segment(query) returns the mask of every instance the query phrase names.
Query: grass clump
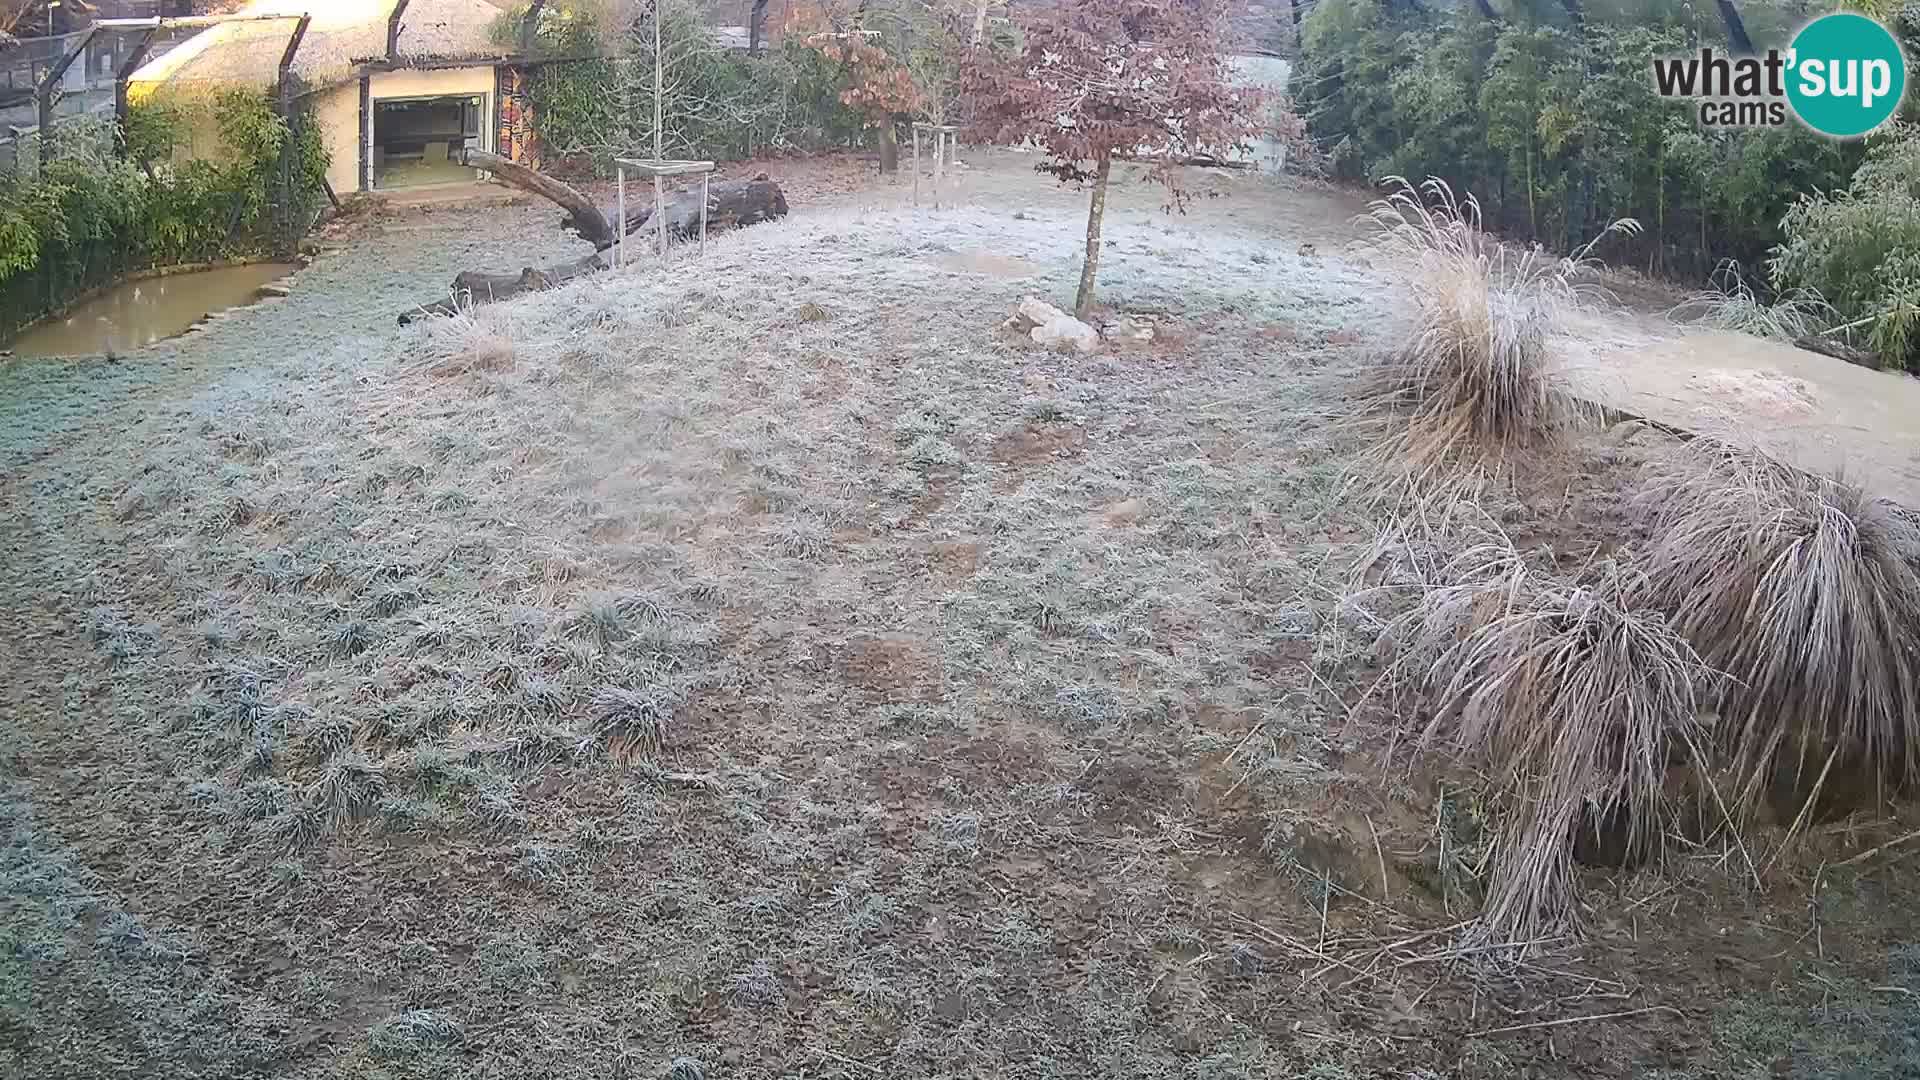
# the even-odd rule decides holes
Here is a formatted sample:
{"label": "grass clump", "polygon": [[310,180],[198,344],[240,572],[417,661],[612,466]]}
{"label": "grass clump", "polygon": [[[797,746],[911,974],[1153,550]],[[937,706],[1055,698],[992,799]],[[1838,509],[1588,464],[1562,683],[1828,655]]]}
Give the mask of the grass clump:
{"label": "grass clump", "polygon": [[368,1035],[368,1048],[374,1058],[391,1061],[417,1057],[458,1043],[463,1035],[461,1025],[453,1018],[434,1010],[414,1009],[389,1018],[375,1027]]}
{"label": "grass clump", "polygon": [[1751,811],[1772,787],[1777,809],[1792,817],[1819,795],[1820,775],[1868,779],[1876,794],[1913,778],[1920,745],[1920,528],[1894,506],[1849,483],[1801,472],[1761,454],[1712,439],[1701,439],[1653,462],[1637,507],[1652,537],[1642,562],[1660,603],[1674,614],[1676,625],[1709,663],[1733,677],[1720,696],[1719,746],[1737,771],[1737,803]]}
{"label": "grass clump", "polygon": [[594,693],[591,703],[594,731],[617,757],[658,752],[664,745],[673,714],[679,703],[677,696],[657,687],[640,690],[617,687],[603,687]]}
{"label": "grass clump", "polygon": [[1689,296],[1669,312],[1671,318],[1700,323],[1711,327],[1768,339],[1788,342],[1814,334],[1831,320],[1834,309],[1812,290],[1792,290],[1777,297],[1770,303],[1763,301],[1748,283],[1736,262],[1724,260],[1709,278],[1708,287]]}
{"label": "grass clump", "polygon": [[1479,933],[1492,942],[1532,942],[1560,931],[1573,917],[1575,846],[1582,833],[1624,821],[1627,860],[1657,857],[1663,829],[1678,813],[1668,781],[1669,765],[1698,754],[1700,710],[1716,676],[1666,618],[1648,604],[1650,584],[1641,573],[1615,561],[1594,563],[1569,582],[1536,571],[1504,544],[1473,547],[1445,568],[1441,582],[1386,630],[1398,653],[1389,672],[1399,686],[1423,695],[1432,709],[1419,741],[1486,771],[1498,790],[1498,813],[1507,820],[1495,845]]}
{"label": "grass clump", "polygon": [[[1592,410],[1567,391],[1547,345],[1558,319],[1584,298],[1576,279],[1591,266],[1592,242],[1566,258],[1551,258],[1534,249],[1517,253],[1481,229],[1480,207],[1472,194],[1462,199],[1437,177],[1416,188],[1403,178],[1389,177],[1396,190],[1372,205],[1373,247],[1414,304],[1415,319],[1408,338],[1374,365],[1361,395],[1362,416],[1380,422],[1388,433],[1378,441],[1378,454],[1420,475],[1458,460],[1499,458],[1512,449],[1560,446],[1570,432],[1589,421]],[[1601,235],[1638,231],[1637,223],[1622,219]]]}

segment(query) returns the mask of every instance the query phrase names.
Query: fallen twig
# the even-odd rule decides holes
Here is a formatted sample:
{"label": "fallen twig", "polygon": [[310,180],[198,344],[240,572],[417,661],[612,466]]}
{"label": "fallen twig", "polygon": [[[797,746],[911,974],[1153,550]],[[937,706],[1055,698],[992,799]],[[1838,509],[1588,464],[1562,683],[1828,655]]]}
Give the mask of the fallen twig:
{"label": "fallen twig", "polygon": [[1920,829],[1877,846],[1841,862],[1836,864],[1836,867],[1850,867],[1866,860],[1889,849],[1906,843],[1920,837]]}
{"label": "fallen twig", "polygon": [[1465,1037],[1471,1039],[1526,1030],[1549,1028],[1594,1021],[1623,1018],[1655,1012],[1665,1012],[1684,1019],[1684,1014],[1677,1009],[1662,1004],[1627,1011],[1574,1017],[1493,1028],[1471,1033]]}

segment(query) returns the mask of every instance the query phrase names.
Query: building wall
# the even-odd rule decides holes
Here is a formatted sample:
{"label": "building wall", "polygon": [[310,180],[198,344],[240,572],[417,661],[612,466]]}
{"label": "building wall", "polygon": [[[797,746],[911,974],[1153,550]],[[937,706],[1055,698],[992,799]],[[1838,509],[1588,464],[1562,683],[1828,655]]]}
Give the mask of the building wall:
{"label": "building wall", "polygon": [[405,70],[376,72],[372,74],[372,97],[375,101],[385,98],[467,95],[493,95],[495,88],[494,68],[489,65],[483,66],[427,70]]}
{"label": "building wall", "polygon": [[327,174],[328,182],[336,194],[343,196],[360,190],[358,129],[360,121],[358,80],[314,94],[309,102],[321,131],[329,159]]}
{"label": "building wall", "polygon": [[[380,71],[370,74],[370,97],[373,102],[388,98],[483,95],[488,99],[482,110],[481,148],[493,149],[495,74],[492,65],[435,70]],[[361,190],[359,146],[361,117],[358,79],[313,95],[315,115],[322,128],[329,156],[328,179],[335,192],[342,195]]]}

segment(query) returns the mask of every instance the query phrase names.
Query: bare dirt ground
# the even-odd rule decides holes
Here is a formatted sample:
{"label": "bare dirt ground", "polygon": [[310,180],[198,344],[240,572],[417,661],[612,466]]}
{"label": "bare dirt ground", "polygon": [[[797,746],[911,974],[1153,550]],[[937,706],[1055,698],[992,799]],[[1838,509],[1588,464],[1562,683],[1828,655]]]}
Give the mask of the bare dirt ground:
{"label": "bare dirt ground", "polygon": [[[397,330],[393,313],[463,267],[542,263],[571,250],[541,206],[384,218],[301,275],[298,292],[128,360],[0,368],[1,550],[0,1064],[15,1076],[619,1077],[659,1075],[684,1055],[715,1077],[1898,1077],[1920,1070],[1912,863],[1899,848],[1849,868],[1827,865],[1905,831],[1893,822],[1843,822],[1771,867],[1760,894],[1741,855],[1717,843],[1664,869],[1588,874],[1584,936],[1542,943],[1525,966],[1479,964],[1453,947],[1488,839],[1469,786],[1380,758],[1368,606],[1344,600],[1348,571],[1381,526],[1343,487],[1351,446],[1331,410],[1343,365],[1392,329],[1395,299],[1342,251],[1351,198],[1237,175],[1201,179],[1189,216],[1159,214],[1159,191],[1129,175],[1117,190],[1102,274],[1105,304],[1157,320],[1155,341],[1082,358],[1048,353],[997,326],[1023,295],[1070,299],[1084,204],[1007,156],[962,174],[951,210],[914,209],[834,163],[789,164],[797,214],[685,255],[425,328]],[[1619,529],[1615,480],[1643,450],[1644,437],[1593,444],[1491,511],[1514,536],[1575,559]]]}

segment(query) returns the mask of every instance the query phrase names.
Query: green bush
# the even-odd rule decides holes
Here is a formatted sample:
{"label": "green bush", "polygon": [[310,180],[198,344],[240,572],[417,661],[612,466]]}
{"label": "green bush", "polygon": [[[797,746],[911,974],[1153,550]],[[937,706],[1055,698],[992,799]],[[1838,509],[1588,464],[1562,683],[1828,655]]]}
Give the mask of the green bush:
{"label": "green bush", "polygon": [[1838,316],[1891,365],[1920,372],[1920,130],[1901,125],[1869,141],[1868,156],[1844,190],[1803,195],[1780,222],[1784,238],[1768,264],[1775,288],[1813,290],[1833,306]]}
{"label": "green bush", "polygon": [[[1296,95],[1314,137],[1346,179],[1436,175],[1480,198],[1489,226],[1569,251],[1620,217],[1634,217],[1647,227],[1637,239],[1611,243],[1602,256],[1658,272],[1703,278],[1727,258],[1757,266],[1779,237],[1778,223],[1800,192],[1842,185],[1860,157],[1859,147],[1822,138],[1800,128],[1722,132],[1699,127],[1689,105],[1658,98],[1649,71],[1654,57],[1725,44],[1713,10],[1630,0],[1579,5],[1587,17],[1577,26],[1558,4],[1498,3],[1499,21],[1487,20],[1468,5],[1437,14],[1371,0],[1322,0],[1305,21]],[[1785,9],[1751,1],[1741,5],[1757,42],[1784,40],[1794,24]]]}
{"label": "green bush", "polygon": [[[663,3],[662,52],[667,61],[661,105],[663,154],[670,158],[733,160],[764,153],[815,150],[848,143],[862,136],[861,119],[838,100],[840,72],[816,52],[792,43],[753,57],[715,42],[697,10],[685,3]],[[652,155],[654,55],[651,21],[644,21],[613,39],[610,56],[541,65],[532,70],[528,87],[535,130],[551,159],[585,159],[599,175],[609,173],[614,155]],[[591,28],[573,21],[553,24],[542,18],[536,53],[574,55],[601,51]]]}
{"label": "green bush", "polygon": [[[327,158],[317,125],[299,120],[291,130],[263,94],[231,89],[205,99],[169,99],[134,106],[120,147],[111,127],[85,121],[62,123],[48,159],[0,176],[0,333],[9,332],[128,272],[151,267],[260,254],[288,247],[311,221],[320,199]],[[220,148],[210,156],[175,161],[174,150],[189,125],[204,122],[218,132]]]}

